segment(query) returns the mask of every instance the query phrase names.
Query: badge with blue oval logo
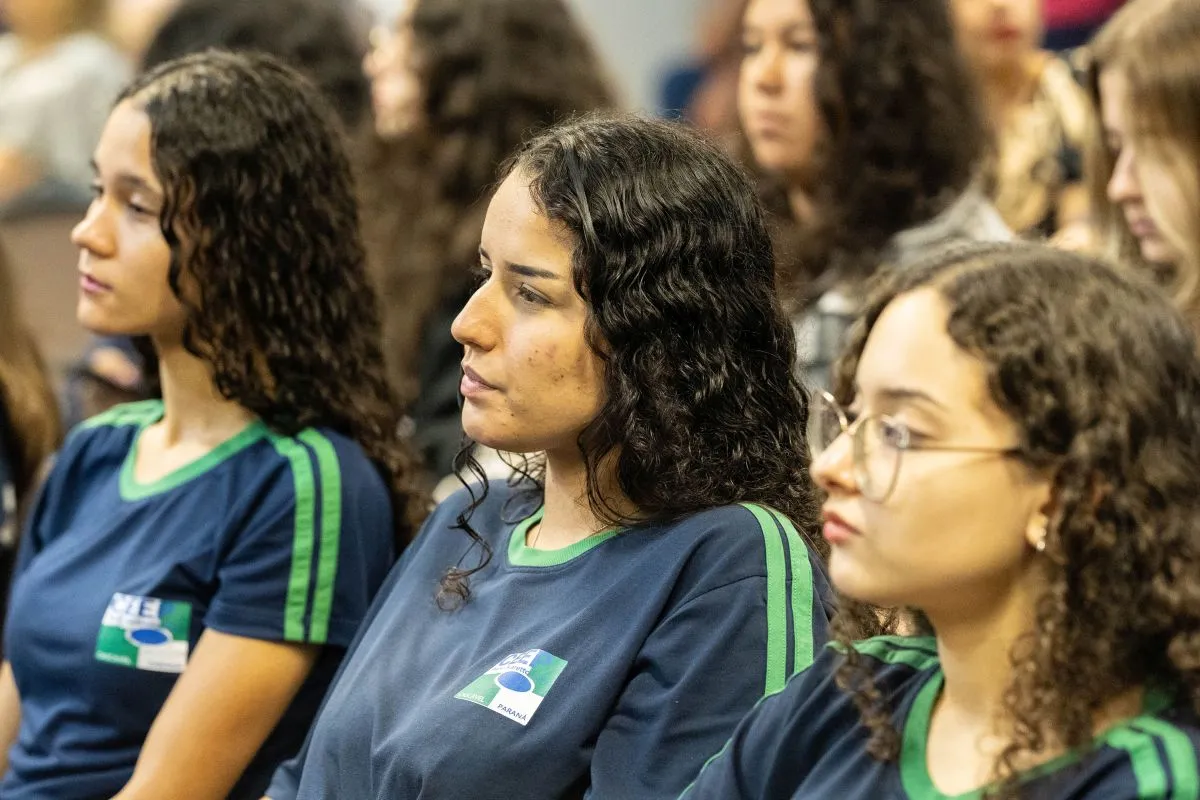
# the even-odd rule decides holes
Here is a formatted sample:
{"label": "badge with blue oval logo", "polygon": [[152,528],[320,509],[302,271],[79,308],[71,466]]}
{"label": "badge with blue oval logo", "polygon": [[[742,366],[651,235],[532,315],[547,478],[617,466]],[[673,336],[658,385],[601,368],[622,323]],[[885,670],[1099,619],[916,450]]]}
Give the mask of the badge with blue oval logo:
{"label": "badge with blue oval logo", "polygon": [[527,725],[568,662],[540,649],[536,649],[509,655],[454,696],[490,709],[523,725]]}
{"label": "badge with blue oval logo", "polygon": [[112,596],[104,614],[95,652],[96,660],[111,664],[158,672],[183,673],[188,658],[191,609],[190,603],[119,593]]}

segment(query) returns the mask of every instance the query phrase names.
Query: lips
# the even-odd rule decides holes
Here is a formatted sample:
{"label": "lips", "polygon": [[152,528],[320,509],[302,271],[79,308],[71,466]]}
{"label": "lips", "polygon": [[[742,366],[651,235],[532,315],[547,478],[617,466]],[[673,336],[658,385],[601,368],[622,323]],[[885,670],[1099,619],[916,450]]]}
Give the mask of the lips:
{"label": "lips", "polygon": [[822,536],[832,545],[843,544],[862,534],[847,522],[841,516],[830,510],[824,510],[822,514],[823,524]]}
{"label": "lips", "polygon": [[110,285],[100,281],[91,274],[87,272],[81,272],[80,282],[81,290],[90,294],[94,294],[112,291],[113,287]]}

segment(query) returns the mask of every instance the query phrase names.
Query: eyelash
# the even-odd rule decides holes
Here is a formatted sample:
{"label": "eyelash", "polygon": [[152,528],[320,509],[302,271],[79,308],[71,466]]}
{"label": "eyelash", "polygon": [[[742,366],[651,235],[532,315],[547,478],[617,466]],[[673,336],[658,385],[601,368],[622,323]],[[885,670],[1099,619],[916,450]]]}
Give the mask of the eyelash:
{"label": "eyelash", "polygon": [[[157,216],[150,209],[135,203],[128,201],[124,203],[128,209],[136,215],[146,217],[152,217]],[[98,199],[103,196],[104,192],[103,186],[99,183],[93,182],[89,187],[91,193],[94,199]]]}
{"label": "eyelash", "polygon": [[[517,286],[516,295],[523,301],[534,305],[543,306],[552,305],[547,299],[533,290],[526,284],[522,283]],[[471,272],[471,279],[472,291],[478,291],[491,277],[492,271],[489,267],[480,264],[473,266]]]}

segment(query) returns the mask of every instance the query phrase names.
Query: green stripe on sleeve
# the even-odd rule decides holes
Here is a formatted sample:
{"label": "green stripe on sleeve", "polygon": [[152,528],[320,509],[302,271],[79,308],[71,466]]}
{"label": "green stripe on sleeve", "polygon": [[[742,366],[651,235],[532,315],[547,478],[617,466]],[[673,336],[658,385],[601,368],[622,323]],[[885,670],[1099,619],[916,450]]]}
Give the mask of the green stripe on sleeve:
{"label": "green stripe on sleeve", "polygon": [[1135,729],[1123,727],[1111,731],[1103,737],[1110,746],[1127,751],[1135,778],[1139,800],[1167,800],[1168,777],[1151,736]]}
{"label": "green stripe on sleeve", "polygon": [[766,568],[767,620],[767,642],[765,682],[764,695],[773,694],[781,690],[786,683],[787,629],[787,602],[786,571],[782,539],[777,525],[767,510],[755,504],[744,503],[740,504],[752,513],[758,522],[764,538]]}
{"label": "green stripe on sleeve", "polygon": [[791,588],[792,622],[794,634],[794,657],[793,672],[798,672],[808,667],[814,661],[813,627],[813,579],[808,547],[789,518],[776,510],[775,517],[788,541],[791,569]]}
{"label": "green stripe on sleeve", "polygon": [[307,450],[293,439],[272,435],[272,441],[277,451],[290,462],[293,476],[295,493],[295,518],[292,560],[285,605],[284,638],[287,641],[304,642],[304,620],[307,604],[309,581],[313,560],[316,490],[312,464]]}
{"label": "green stripe on sleeve", "polygon": [[116,405],[99,414],[80,423],[80,429],[88,429],[105,426],[115,427],[119,426],[147,424],[158,421],[163,416],[163,401],[156,399],[147,400]]}
{"label": "green stripe on sleeve", "polygon": [[1155,717],[1146,716],[1137,718],[1134,722],[1136,728],[1159,739],[1162,744],[1172,776],[1174,789],[1170,800],[1198,800],[1200,796],[1200,774],[1198,774],[1196,752],[1189,738],[1174,725]]}
{"label": "green stripe on sleeve", "polygon": [[332,445],[325,436],[316,431],[309,429],[300,433],[298,438],[314,450],[320,474],[322,507],[321,520],[321,534],[316,587],[314,593],[313,607],[308,640],[315,644],[324,644],[327,640],[337,574],[342,516],[342,486],[339,461]]}

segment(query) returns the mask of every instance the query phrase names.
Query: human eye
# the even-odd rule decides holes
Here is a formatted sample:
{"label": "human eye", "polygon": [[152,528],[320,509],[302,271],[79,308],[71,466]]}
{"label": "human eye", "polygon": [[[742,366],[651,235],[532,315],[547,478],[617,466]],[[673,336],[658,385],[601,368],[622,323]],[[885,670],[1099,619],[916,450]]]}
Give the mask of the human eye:
{"label": "human eye", "polygon": [[886,416],[879,419],[878,428],[881,441],[886,445],[894,449],[901,450],[908,448],[916,439],[906,424],[898,420]]}
{"label": "human eye", "polygon": [[523,301],[530,304],[538,306],[547,306],[551,305],[550,301],[544,296],[534,290],[527,284],[521,283],[517,288],[517,295]]}
{"label": "human eye", "polygon": [[484,285],[490,277],[492,273],[491,267],[483,263],[480,263],[473,266],[470,271],[469,279],[472,292],[476,291]]}
{"label": "human eye", "polygon": [[743,32],[740,42],[740,48],[743,56],[746,57],[753,55],[761,49],[762,45],[760,36],[747,32]]}

